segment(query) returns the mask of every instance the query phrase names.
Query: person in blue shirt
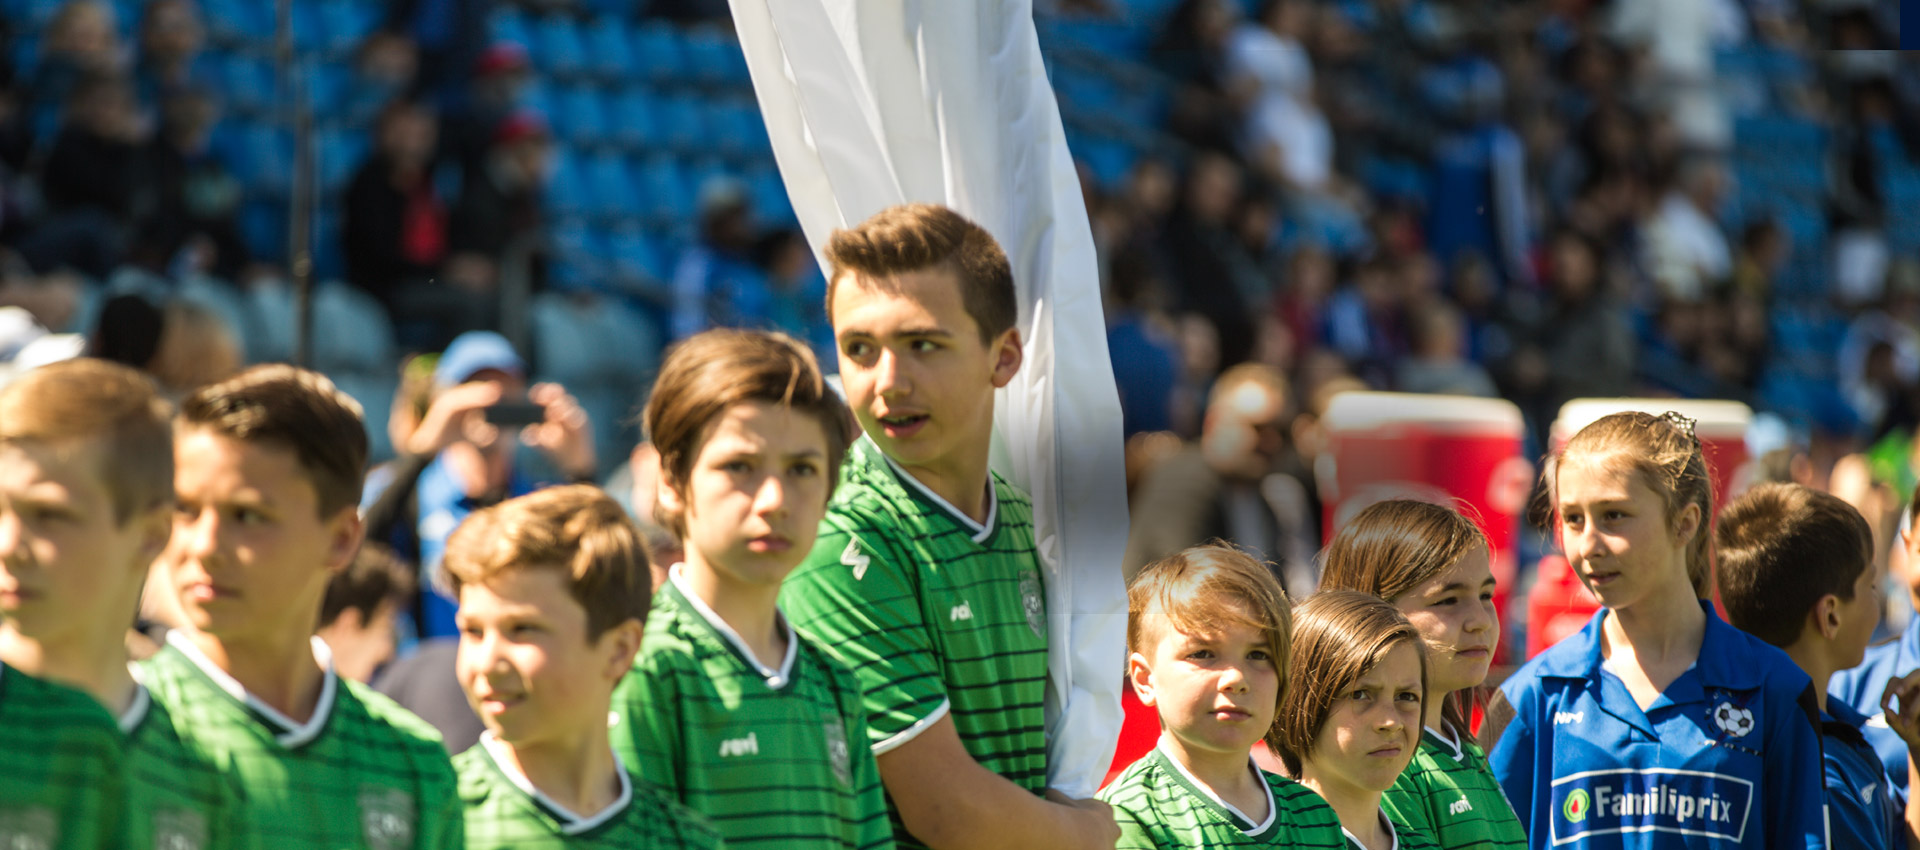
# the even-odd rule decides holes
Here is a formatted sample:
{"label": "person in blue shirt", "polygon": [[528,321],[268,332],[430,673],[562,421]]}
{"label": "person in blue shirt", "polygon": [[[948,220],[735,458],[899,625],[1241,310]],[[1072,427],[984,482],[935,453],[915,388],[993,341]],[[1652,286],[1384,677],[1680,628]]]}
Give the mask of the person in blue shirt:
{"label": "person in blue shirt", "polygon": [[1562,453],[1549,459],[1544,477],[1562,547],[1572,568],[1603,605],[1585,627],[1536,657],[1509,678],[1491,700],[1483,730],[1492,768],[1535,848],[1826,847],[1821,759],[1812,682],[1785,653],[1723,622],[1703,598],[1710,591],[1710,478],[1689,419],[1633,412],[1603,417],[1574,435]]}
{"label": "person in blue shirt", "polygon": [[[1835,673],[1826,690],[1830,696],[1867,718],[1863,734],[1878,755],[1891,781],[1904,792],[1908,791],[1909,746],[1892,727],[1882,708],[1882,698],[1891,680],[1909,675],[1920,669],[1920,615],[1910,619],[1901,634],[1894,640],[1869,648],[1858,666]],[[1918,488],[1903,520],[1900,540],[1910,564],[1920,557],[1920,537],[1911,528],[1915,513],[1920,511],[1920,488]],[[1907,576],[1913,584],[1907,589],[1920,609],[1920,572],[1909,569]]]}
{"label": "person in blue shirt", "polygon": [[1823,691],[1834,670],[1858,664],[1877,624],[1882,600],[1873,561],[1872,533],[1865,519],[1843,499],[1799,485],[1775,483],[1759,486],[1724,508],[1715,528],[1717,578],[1730,622],[1740,629],[1784,650],[1811,678],[1821,713],[1821,735],[1831,847],[1840,848],[1906,848],[1911,833],[1906,803],[1900,800],[1879,758],[1863,736],[1865,717]]}

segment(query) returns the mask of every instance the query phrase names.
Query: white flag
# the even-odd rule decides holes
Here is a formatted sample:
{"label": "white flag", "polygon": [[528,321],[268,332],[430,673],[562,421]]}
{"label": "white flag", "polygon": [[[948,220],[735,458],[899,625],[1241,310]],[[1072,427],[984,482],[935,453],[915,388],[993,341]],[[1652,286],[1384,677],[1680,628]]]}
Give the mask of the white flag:
{"label": "white flag", "polygon": [[852,226],[887,206],[914,201],[946,204],[989,230],[1008,253],[1018,290],[1026,359],[1014,381],[997,395],[994,467],[1033,497],[1038,548],[1047,573],[1050,640],[1048,701],[1049,785],[1073,797],[1090,797],[1109,768],[1120,727],[1126,608],[1120,566],[1127,530],[1121,414],[1108,356],[1095,256],[1086,212],[1033,26],[1030,0],[731,0],[734,18],[785,185],[809,242],[820,257],[833,228]]}

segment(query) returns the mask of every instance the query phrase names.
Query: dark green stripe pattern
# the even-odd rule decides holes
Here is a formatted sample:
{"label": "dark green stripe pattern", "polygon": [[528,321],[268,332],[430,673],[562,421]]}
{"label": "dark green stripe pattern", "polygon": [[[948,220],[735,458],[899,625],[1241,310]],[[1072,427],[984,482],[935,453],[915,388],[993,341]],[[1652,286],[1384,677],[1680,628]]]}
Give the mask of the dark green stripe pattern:
{"label": "dark green stripe pattern", "polygon": [[630,772],[632,796],[620,813],[579,834],[567,835],[566,822],[512,782],[499,768],[483,744],[472,747],[454,758],[459,778],[459,796],[465,811],[466,850],[715,850],[727,845],[708,821],[651,788]]}
{"label": "dark green stripe pattern", "polygon": [[1462,737],[1459,759],[1455,757],[1453,748],[1430,730],[1423,730],[1421,743],[1409,767],[1383,798],[1383,806],[1394,820],[1432,837],[1445,850],[1502,850],[1527,847],[1525,831],[1491,771],[1483,751],[1472,740]]}
{"label": "dark green stripe pattern", "polygon": [[114,720],[90,695],[0,665],[0,847],[49,848],[53,850],[117,850],[124,846],[125,742]]}

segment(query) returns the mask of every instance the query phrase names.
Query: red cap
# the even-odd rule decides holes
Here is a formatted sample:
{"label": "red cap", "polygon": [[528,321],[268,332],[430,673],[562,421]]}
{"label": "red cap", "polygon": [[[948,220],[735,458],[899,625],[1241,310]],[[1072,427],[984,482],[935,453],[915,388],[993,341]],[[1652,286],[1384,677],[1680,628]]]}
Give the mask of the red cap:
{"label": "red cap", "polygon": [[504,41],[493,44],[486,48],[475,63],[475,75],[486,76],[512,71],[524,70],[530,66],[529,55],[523,46],[515,42]]}
{"label": "red cap", "polygon": [[550,134],[546,120],[537,112],[529,110],[518,110],[504,118],[496,127],[493,134],[493,143],[497,146],[507,146],[533,138],[548,138]]}

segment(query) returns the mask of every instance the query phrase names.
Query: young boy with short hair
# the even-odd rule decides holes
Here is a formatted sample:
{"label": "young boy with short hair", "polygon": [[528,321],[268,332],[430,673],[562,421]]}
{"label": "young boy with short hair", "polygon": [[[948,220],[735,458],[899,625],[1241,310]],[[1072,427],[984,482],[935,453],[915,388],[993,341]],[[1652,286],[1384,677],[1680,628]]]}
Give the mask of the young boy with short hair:
{"label": "young boy with short hair", "polygon": [[313,635],[329,579],[350,564],[363,529],[356,507],[369,445],[358,405],[317,372],[267,364],[197,391],[182,403],[173,438],[177,506],[171,543],[162,560],[187,623],[167,635],[168,646],[142,665],[143,679],[172,717],[180,737],[232,773],[247,792],[244,829],[263,847],[326,850],[450,850],[464,846],[451,765],[433,730],[386,698],[336,673],[326,643]]}
{"label": "young boy with short hair", "polygon": [[1834,847],[1904,847],[1920,839],[1920,806],[1909,803],[1903,813],[1897,791],[1863,733],[1867,719],[1843,701],[1827,696],[1827,686],[1834,672],[1859,665],[1879,618],[1881,595],[1874,568],[1871,528],[1855,509],[1840,498],[1796,484],[1771,483],[1758,486],[1722,509],[1715,529],[1719,587],[1731,624],[1785,651],[1811,677],[1820,711],[1828,826]]}
{"label": "young boy with short hair", "polygon": [[[0,684],[9,703],[37,688],[23,673],[82,689],[118,717],[125,740],[125,768],[107,782],[98,773],[114,762],[91,765],[68,761],[47,781],[77,795],[95,794],[125,778],[125,847],[146,850],[181,847],[210,850],[240,846],[238,790],[211,762],[182,744],[167,710],[153,701],[131,672],[126,640],[149,565],[168,543],[173,501],[170,408],[146,376],[121,364],[76,358],[26,372],[0,392],[0,522],[12,532],[0,536],[0,614],[0,661],[9,671]],[[0,801],[0,847],[41,846],[26,830],[27,817],[8,817]],[[49,716],[95,714],[66,694],[50,691],[42,696]],[[97,816],[73,829],[104,829],[120,825],[115,819]],[[35,729],[40,721],[5,718],[0,729]],[[64,760],[74,751],[64,744],[50,744],[40,753]],[[12,767],[0,771],[0,783],[22,778]],[[0,788],[0,800],[15,800],[14,792]]]}
{"label": "young boy with short hair", "polygon": [[1142,703],[1157,710],[1163,732],[1157,746],[1102,789],[1098,797],[1112,805],[1122,833],[1118,847],[1127,850],[1158,848],[1302,847],[1339,848],[1346,844],[1337,813],[1315,792],[1293,780],[1263,771],[1252,760],[1250,750],[1272,727],[1287,680],[1292,616],[1283,590],[1269,569],[1237,549],[1209,545],[1189,548],[1146,566],[1129,586],[1128,681]]}
{"label": "young boy with short hair", "polygon": [[779,602],[797,629],[854,671],[864,689],[871,747],[887,792],[897,840],[902,847],[986,846],[1053,850],[1110,847],[1117,834],[1110,809],[1096,800],[1072,800],[1048,789],[1044,702],[1048,678],[1046,609],[1029,499],[989,469],[995,390],[1009,383],[1023,362],[1015,292],[1009,260],[987,231],[944,206],[909,204],[884,209],[853,229],[836,231],[828,246],[828,302],[845,396],[865,435],[849,450],[838,488],[811,553],[786,581]]}
{"label": "young boy with short hair", "polygon": [[610,746],[606,726],[612,694],[641,645],[651,589],[645,542],[619,505],[594,486],[578,485],[541,490],[471,514],[452,534],[441,566],[459,606],[455,618],[461,635],[455,670],[469,700],[487,727],[478,744],[455,758],[469,850],[559,850],[563,848],[715,848],[724,844],[707,821],[649,787],[624,767]]}
{"label": "young boy with short hair", "polygon": [[783,334],[715,329],[688,338],[669,354],[649,399],[643,421],[662,458],[657,516],[683,541],[684,561],[675,564],[657,594],[641,655],[615,694],[614,748],[646,779],[710,818],[732,847],[766,847],[784,850],[875,850],[894,846],[884,793],[868,740],[861,688],[853,674],[795,631],[776,604],[783,580],[811,549],[850,438],[846,408],[825,382],[810,352]]}

